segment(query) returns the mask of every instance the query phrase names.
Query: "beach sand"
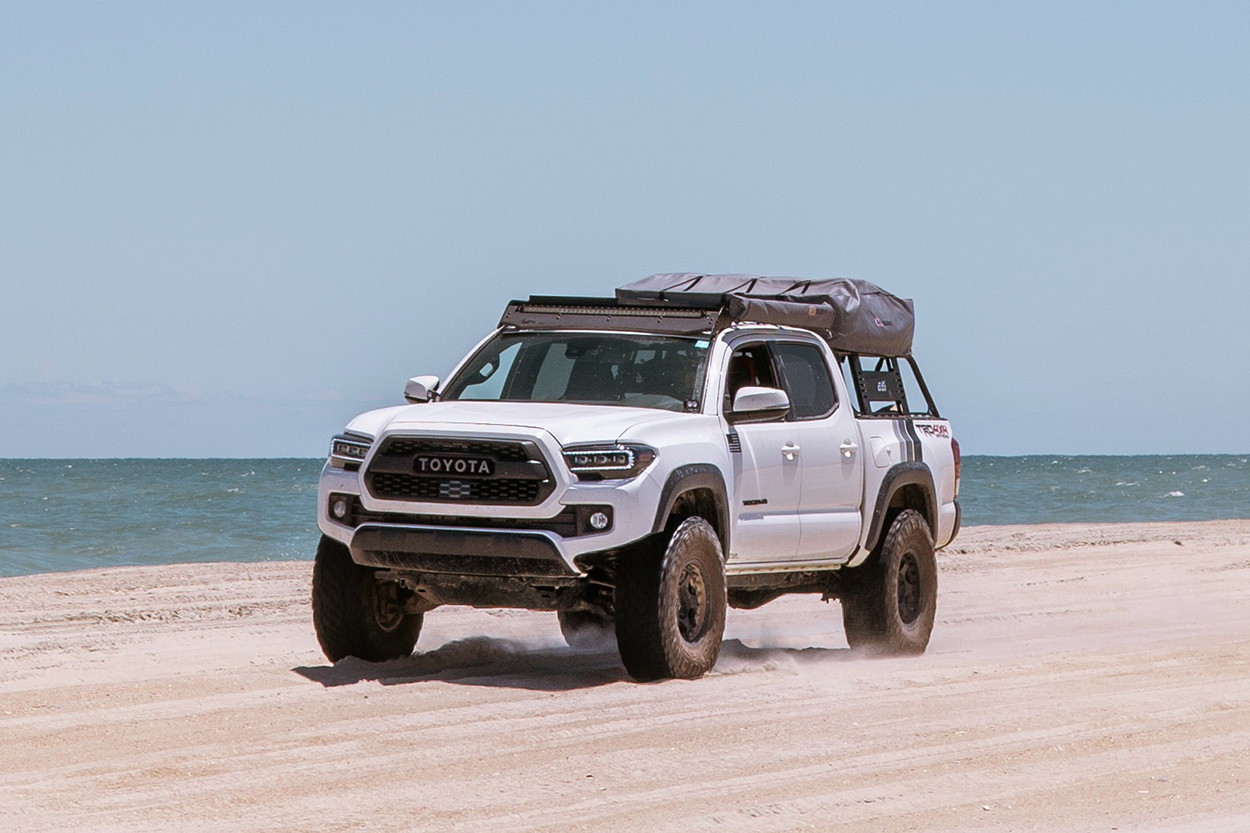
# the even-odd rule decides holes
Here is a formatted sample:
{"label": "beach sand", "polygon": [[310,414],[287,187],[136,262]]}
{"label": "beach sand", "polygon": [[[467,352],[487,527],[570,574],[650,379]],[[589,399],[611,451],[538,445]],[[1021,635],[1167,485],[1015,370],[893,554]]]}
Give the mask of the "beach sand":
{"label": "beach sand", "polygon": [[939,620],[926,656],[907,659],[867,659],[846,650],[838,605],[807,596],[786,598],[755,611],[731,611],[720,664],[702,680],[640,685],[628,681],[612,648],[577,652],[563,646],[554,614],[443,608],[428,614],[416,657],[379,666],[351,660],[328,666],[317,647],[309,616],[310,563],[220,564],[114,569],[0,579],[0,831],[128,830],[543,830],[1180,831],[1250,831],[1250,521],[970,528],[940,556]]}

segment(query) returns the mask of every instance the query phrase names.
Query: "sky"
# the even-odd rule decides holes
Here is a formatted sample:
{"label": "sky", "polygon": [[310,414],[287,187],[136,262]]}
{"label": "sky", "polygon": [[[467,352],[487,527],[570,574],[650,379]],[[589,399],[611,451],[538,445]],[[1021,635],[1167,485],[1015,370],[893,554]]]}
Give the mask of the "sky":
{"label": "sky", "polygon": [[684,271],[865,278],[916,302],[916,357],[965,454],[1246,453],[1250,395],[1250,3],[753,3],[719,2],[541,3],[215,3],[3,3],[0,19],[0,457],[317,457],[354,413],[399,402],[408,376],[445,373],[496,323],[508,299],[535,294],[601,295],[653,272]]}

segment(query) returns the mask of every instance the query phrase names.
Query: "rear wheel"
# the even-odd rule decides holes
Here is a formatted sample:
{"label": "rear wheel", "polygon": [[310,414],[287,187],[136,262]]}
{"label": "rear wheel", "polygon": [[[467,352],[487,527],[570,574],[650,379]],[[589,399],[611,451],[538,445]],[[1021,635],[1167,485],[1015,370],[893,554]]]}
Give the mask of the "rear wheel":
{"label": "rear wheel", "polygon": [[667,678],[697,678],[715,666],[725,625],[727,598],[724,565],[720,542],[710,524],[700,517],[691,517],[681,522],[664,546],[641,546],[620,556],[617,568],[618,577],[615,600],[617,645],[623,663],[630,675],[641,682]]}
{"label": "rear wheel", "polygon": [[567,644],[571,647],[579,649],[591,649],[610,645],[614,637],[614,623],[610,620],[589,611],[560,611],[558,615],[561,632]]}
{"label": "rear wheel", "polygon": [[925,652],[932,630],[936,611],[937,568],[931,532],[923,516],[913,510],[904,510],[895,517],[879,550],[864,564],[848,572],[842,600],[844,629],[850,647],[884,655],[915,655]]}
{"label": "rear wheel", "polygon": [[413,652],[423,621],[423,614],[406,612],[407,592],[396,582],[378,582],[372,569],[358,565],[352,560],[348,547],[324,535],[318,547],[313,571],[312,600],[314,627],[324,654],[332,662],[351,656],[374,662],[406,657]]}

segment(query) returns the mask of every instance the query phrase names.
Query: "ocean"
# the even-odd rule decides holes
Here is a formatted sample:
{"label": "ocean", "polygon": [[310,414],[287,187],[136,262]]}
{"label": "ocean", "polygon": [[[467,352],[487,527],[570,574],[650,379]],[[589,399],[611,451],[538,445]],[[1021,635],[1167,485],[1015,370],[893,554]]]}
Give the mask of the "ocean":
{"label": "ocean", "polygon": [[[321,459],[0,459],[0,577],[108,566],[223,561],[311,560],[317,543],[316,498]],[[1067,522],[1171,521],[1250,518],[1250,455],[1092,456],[1043,455],[1014,457],[965,456],[960,498],[965,526]]]}

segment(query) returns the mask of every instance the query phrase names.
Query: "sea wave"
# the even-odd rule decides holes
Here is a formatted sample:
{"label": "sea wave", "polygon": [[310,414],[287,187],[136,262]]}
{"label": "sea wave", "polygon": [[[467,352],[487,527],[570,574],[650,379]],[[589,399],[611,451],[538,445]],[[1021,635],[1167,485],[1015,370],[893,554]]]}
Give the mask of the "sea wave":
{"label": "sea wave", "polygon": [[[0,460],[0,576],[120,565],[221,561],[235,562],[312,559],[319,535],[316,525],[317,480],[323,461],[302,459],[112,460]],[[964,456],[960,499],[965,525],[1192,520],[1250,517],[1250,461],[1243,455],[1203,455],[1116,457],[1025,457]]]}

